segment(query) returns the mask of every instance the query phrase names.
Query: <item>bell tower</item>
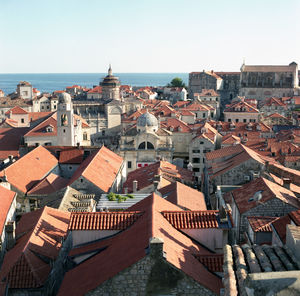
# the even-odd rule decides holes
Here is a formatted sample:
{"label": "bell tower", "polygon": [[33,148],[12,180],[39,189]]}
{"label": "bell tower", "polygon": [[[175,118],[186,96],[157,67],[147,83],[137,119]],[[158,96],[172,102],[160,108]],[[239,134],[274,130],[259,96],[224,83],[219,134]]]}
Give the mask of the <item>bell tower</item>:
{"label": "bell tower", "polygon": [[59,95],[59,99],[57,111],[57,145],[60,146],[74,146],[78,143],[75,143],[75,136],[74,117],[73,106],[70,95],[66,93],[63,93]]}

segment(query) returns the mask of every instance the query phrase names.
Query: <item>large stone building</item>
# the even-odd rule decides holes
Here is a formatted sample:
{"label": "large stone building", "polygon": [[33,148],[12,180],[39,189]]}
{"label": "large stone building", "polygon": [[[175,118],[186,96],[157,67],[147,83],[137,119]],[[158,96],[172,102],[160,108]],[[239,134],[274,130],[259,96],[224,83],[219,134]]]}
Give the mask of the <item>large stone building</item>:
{"label": "large stone building", "polygon": [[253,65],[247,65],[243,64],[241,68],[240,89],[240,95],[245,96],[248,98],[254,98],[258,100],[262,100],[268,97],[274,96],[275,97],[283,97],[296,95],[299,91],[298,66],[294,61],[288,65],[270,65],[272,66],[260,65],[255,66]]}
{"label": "large stone building", "polygon": [[219,92],[221,96],[221,100],[225,103],[230,101],[233,98],[237,96],[239,92],[240,76],[240,72],[224,72],[204,71],[202,72],[193,72],[189,74],[189,97],[194,99],[195,93],[201,93],[203,89],[211,89]]}
{"label": "large stone building", "polygon": [[166,129],[160,127],[157,118],[152,114],[147,111],[138,118],[136,126],[131,127],[121,135],[119,153],[127,162],[127,166],[128,172],[155,162],[160,159],[164,159],[170,162],[172,162],[174,147],[172,143],[172,132],[170,132]]}

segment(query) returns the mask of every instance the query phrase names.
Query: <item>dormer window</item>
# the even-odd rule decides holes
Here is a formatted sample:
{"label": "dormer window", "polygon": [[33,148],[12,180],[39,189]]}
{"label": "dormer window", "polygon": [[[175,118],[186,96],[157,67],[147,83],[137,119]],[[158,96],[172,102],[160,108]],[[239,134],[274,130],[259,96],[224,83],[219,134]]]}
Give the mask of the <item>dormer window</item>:
{"label": "dormer window", "polygon": [[46,132],[53,132],[54,129],[52,125],[48,125],[46,128]]}

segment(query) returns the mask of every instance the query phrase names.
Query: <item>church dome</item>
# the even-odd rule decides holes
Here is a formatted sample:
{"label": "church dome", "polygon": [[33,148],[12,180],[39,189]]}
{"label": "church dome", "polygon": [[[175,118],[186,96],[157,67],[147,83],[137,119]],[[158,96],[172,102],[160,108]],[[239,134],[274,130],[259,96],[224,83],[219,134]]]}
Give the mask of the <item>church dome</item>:
{"label": "church dome", "polygon": [[101,83],[99,84],[103,87],[118,87],[120,86],[120,82],[118,78],[119,77],[117,77],[112,74],[112,70],[110,65],[108,72],[108,75],[104,78],[103,79]]}
{"label": "church dome", "polygon": [[154,115],[150,114],[147,110],[147,112],[141,115],[137,120],[137,126],[140,127],[144,127],[148,126],[149,127],[151,126],[156,127],[158,126],[158,122],[157,118]]}
{"label": "church dome", "polygon": [[69,94],[65,92],[61,93],[59,95],[59,103],[61,103],[66,104],[71,103],[71,98],[70,94]]}

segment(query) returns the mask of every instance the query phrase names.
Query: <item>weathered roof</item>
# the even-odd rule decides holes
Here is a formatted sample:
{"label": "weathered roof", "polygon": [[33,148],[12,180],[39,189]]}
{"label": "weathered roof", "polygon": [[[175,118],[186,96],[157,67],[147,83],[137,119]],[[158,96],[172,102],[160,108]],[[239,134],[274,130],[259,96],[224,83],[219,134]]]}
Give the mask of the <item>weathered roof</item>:
{"label": "weathered roof", "polygon": [[[54,260],[57,258],[60,249],[62,245],[62,239],[66,237],[69,220],[69,213],[62,212],[51,208],[46,207],[39,213],[38,217],[35,212],[33,214],[36,222],[33,228],[19,239],[13,249],[6,253],[0,273],[0,278],[2,282],[6,278],[10,288],[34,288],[42,286],[45,282],[51,270],[51,266],[40,258],[43,257]],[[21,218],[19,225],[23,223]]]}
{"label": "weathered roof", "polygon": [[[279,272],[298,270],[300,269],[299,263],[289,248],[284,247],[264,245],[263,246],[255,245],[248,245],[246,244],[241,246],[236,245],[232,246],[226,245],[224,249],[224,276],[223,281],[225,289],[225,295],[235,296],[238,295],[249,295],[246,291],[246,279],[249,274],[255,274]],[[272,278],[271,273],[269,278]]]}
{"label": "weathered roof", "polygon": [[272,232],[272,229],[271,224],[277,220],[278,218],[278,217],[260,216],[248,216],[247,218],[250,225],[254,232]]}
{"label": "weathered roof", "polygon": [[[233,198],[239,210],[240,214],[244,213],[257,206],[265,203],[272,199],[279,199],[284,203],[292,205],[296,209],[300,208],[300,203],[297,198],[293,192],[281,186],[266,179],[261,177],[254,180],[250,182],[245,184],[241,187],[225,194],[226,195],[232,195]],[[260,200],[258,201],[253,198],[260,190],[262,196]]]}
{"label": "weathered roof", "polygon": [[119,156],[104,146],[102,146],[98,151],[93,153],[82,162],[73,175],[69,182],[69,186],[78,179],[78,178],[82,176],[92,183],[105,192],[108,192],[113,184],[118,173],[122,166],[123,162],[123,158]]}
{"label": "weathered roof", "polygon": [[5,224],[7,217],[13,202],[16,195],[16,193],[0,185],[0,205],[1,203],[0,210],[0,234],[2,234],[4,229]]}
{"label": "weathered roof", "polygon": [[71,213],[70,223],[69,226],[69,230],[123,230],[132,225],[142,214],[142,212],[131,212],[98,212],[88,213],[84,212],[80,213]]}
{"label": "weathered roof", "polygon": [[182,181],[190,184],[193,180],[193,172],[189,171],[189,170],[178,167],[177,166],[166,161],[159,161],[143,168],[139,168],[133,171],[128,174],[127,179],[123,186],[123,191],[126,187],[129,193],[133,191],[133,182],[134,180],[138,181],[138,191],[152,184],[156,175],[159,175],[168,180],[173,182],[178,181]]}
{"label": "weathered roof", "polygon": [[144,212],[142,216],[130,227],[111,238],[105,239],[97,243],[98,249],[105,248],[104,250],[73,269],[67,272],[60,288],[58,295],[83,295],[94,289],[126,268],[139,261],[146,256],[145,250],[149,245],[149,239],[153,237],[158,237],[164,240],[163,249],[166,255],[165,260],[176,268],[180,270],[206,288],[218,294],[222,285],[220,278],[206,269],[206,267],[194,257],[194,254],[207,255],[212,255],[211,252],[196,243],[179,231],[174,228],[160,213],[166,210],[177,211],[181,209],[157,195],[153,194],[129,209],[131,211],[137,211]]}
{"label": "weathered roof", "polygon": [[170,184],[166,186],[159,189],[159,191],[162,195],[162,197],[183,209],[196,210],[206,210],[207,208],[206,206],[204,194],[195,189],[192,188],[177,181],[175,182]]}
{"label": "weathered roof", "polygon": [[47,175],[58,163],[57,159],[46,149],[42,146],[38,146],[33,150],[28,153],[5,169],[0,172],[0,176],[6,175],[8,182],[22,192],[25,193],[33,187],[36,183]]}
{"label": "weathered roof", "polygon": [[219,224],[218,217],[219,211],[213,210],[207,210],[205,211],[166,211],[162,212],[163,216],[177,229],[194,229],[219,228]]}

